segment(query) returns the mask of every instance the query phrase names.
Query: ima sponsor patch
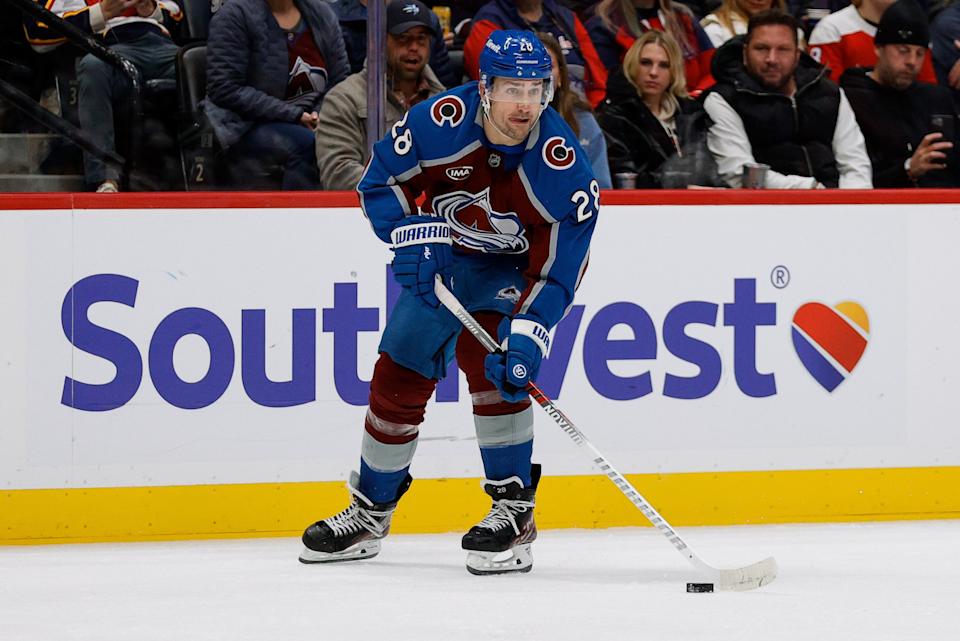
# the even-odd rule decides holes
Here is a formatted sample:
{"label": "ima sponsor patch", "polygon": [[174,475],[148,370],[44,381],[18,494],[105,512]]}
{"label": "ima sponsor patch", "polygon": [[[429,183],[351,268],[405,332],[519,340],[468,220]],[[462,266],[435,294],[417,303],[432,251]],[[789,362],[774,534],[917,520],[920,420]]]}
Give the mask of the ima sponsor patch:
{"label": "ima sponsor patch", "polygon": [[447,168],[445,172],[446,176],[452,180],[459,181],[467,180],[473,171],[473,166],[458,166]]}

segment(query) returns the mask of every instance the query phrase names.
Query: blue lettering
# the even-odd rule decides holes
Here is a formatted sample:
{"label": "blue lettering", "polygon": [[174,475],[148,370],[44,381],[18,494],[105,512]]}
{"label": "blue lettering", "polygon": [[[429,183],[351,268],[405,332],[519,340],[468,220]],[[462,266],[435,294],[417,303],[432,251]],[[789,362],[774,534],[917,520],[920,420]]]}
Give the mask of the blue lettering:
{"label": "blue lettering", "polygon": [[776,393],[776,385],[774,373],[762,374],[756,370],[756,330],[758,326],[771,326],[776,324],[776,305],[772,303],[758,303],[756,299],[756,279],[735,279],[734,302],[724,304],[724,325],[734,327],[734,369],[736,382],[741,391],[752,397],[767,397]]}
{"label": "blue lettering", "polygon": [[[151,378],[158,393],[169,403],[183,409],[198,409],[208,406],[220,398],[230,384],[234,369],[234,345],[228,328],[220,318],[208,310],[200,308],[183,308],[172,313],[162,320],[154,333],[149,346],[149,365]],[[191,383],[182,380],[176,372],[173,363],[173,355],[176,344],[182,338],[191,334],[199,336],[207,343],[210,355],[208,370],[201,380]]]}
{"label": "blue lettering", "polygon": [[[656,358],[657,344],[656,329],[649,315],[643,308],[627,302],[609,304],[598,312],[588,326],[584,337],[583,356],[586,376],[596,391],[605,397],[614,400],[630,400],[644,396],[652,392],[651,374],[647,372],[637,376],[624,378],[613,374],[607,364],[610,360],[651,359]],[[612,340],[608,339],[611,328],[624,323],[633,331],[634,340]]]}
{"label": "blue lettering", "polygon": [[334,304],[332,308],[323,309],[323,331],[333,333],[334,346],[333,361],[335,386],[340,397],[346,402],[353,405],[362,406],[367,404],[369,393],[369,381],[363,381],[357,376],[358,354],[358,333],[362,331],[379,331],[379,308],[359,308],[357,302],[357,283],[334,283]]}
{"label": "blue lettering", "polygon": [[93,324],[88,317],[89,308],[97,302],[115,302],[134,308],[139,281],[125,276],[112,274],[98,274],[81,279],[67,293],[61,306],[61,324],[66,338],[77,348],[111,362],[117,370],[113,380],[105,384],[87,384],[65,376],[61,399],[63,405],[86,411],[107,411],[123,406],[137,393],[142,377],[142,358],[136,345],[128,338],[116,332]]}
{"label": "blue lettering", "polygon": [[667,350],[675,356],[699,367],[700,371],[698,375],[691,377],[683,377],[666,373],[663,392],[665,396],[680,399],[695,399],[705,397],[715,390],[720,380],[722,369],[721,357],[715,348],[704,342],[689,336],[685,331],[686,327],[692,324],[716,325],[718,305],[711,303],[696,301],[680,303],[668,312],[663,324],[663,341]]}
{"label": "blue lettering", "polygon": [[243,386],[250,399],[261,405],[269,407],[288,407],[313,402],[316,397],[316,309],[294,309],[292,313],[292,333],[291,378],[286,381],[271,381],[266,374],[265,309],[242,311],[241,369]]}
{"label": "blue lettering", "polygon": [[549,357],[542,360],[541,367],[536,382],[550,399],[558,399],[567,370],[584,312],[584,305],[573,305],[566,316],[557,324],[552,348]]}

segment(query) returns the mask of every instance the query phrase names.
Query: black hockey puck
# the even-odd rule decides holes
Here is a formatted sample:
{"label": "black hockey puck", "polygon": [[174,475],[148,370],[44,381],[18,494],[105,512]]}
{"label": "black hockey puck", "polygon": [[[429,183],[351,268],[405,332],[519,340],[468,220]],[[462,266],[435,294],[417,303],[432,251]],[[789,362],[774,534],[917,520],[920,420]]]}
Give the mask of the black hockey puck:
{"label": "black hockey puck", "polygon": [[712,593],[714,590],[714,583],[686,583],[686,592],[691,593]]}

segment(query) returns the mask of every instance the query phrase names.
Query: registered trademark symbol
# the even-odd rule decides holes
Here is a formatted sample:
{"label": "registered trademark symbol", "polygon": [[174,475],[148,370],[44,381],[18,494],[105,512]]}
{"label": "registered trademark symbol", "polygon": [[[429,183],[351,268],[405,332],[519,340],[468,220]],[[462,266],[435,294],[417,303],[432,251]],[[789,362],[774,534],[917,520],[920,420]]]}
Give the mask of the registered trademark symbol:
{"label": "registered trademark symbol", "polygon": [[773,286],[778,289],[786,288],[789,284],[791,276],[789,271],[784,265],[777,265],[771,272],[770,278]]}

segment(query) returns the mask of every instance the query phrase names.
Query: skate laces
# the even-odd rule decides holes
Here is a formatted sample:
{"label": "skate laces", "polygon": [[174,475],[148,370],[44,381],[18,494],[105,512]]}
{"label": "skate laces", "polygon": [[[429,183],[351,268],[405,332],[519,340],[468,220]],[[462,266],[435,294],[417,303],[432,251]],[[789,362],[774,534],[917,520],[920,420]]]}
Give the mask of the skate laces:
{"label": "skate laces", "polygon": [[366,530],[378,538],[382,538],[389,524],[389,518],[393,510],[379,511],[365,508],[360,505],[358,499],[355,495],[350,505],[341,512],[324,520],[335,536],[344,536],[358,532],[361,528]]}
{"label": "skate laces", "polygon": [[534,508],[534,502],[522,500],[501,499],[494,502],[489,513],[484,518],[476,527],[496,531],[504,528],[509,525],[513,530],[515,534],[519,535],[520,531],[516,521],[516,516],[527,511]]}

